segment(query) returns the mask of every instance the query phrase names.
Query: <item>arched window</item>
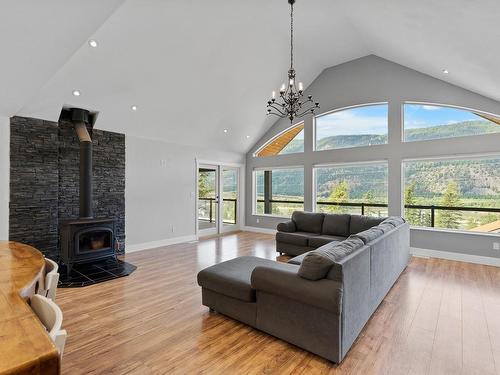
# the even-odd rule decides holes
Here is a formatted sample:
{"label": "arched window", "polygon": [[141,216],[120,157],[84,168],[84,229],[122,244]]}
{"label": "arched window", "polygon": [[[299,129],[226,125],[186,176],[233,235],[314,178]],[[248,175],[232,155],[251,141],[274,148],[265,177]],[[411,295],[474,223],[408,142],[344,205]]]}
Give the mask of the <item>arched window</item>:
{"label": "arched window", "polygon": [[315,117],[315,151],[376,145],[387,143],[388,127],[388,107],[387,103],[364,105],[342,109]]}
{"label": "arched window", "polygon": [[421,103],[404,103],[404,141],[406,142],[448,138],[496,133],[500,133],[500,117],[472,110],[440,105]]}
{"label": "arched window", "polygon": [[256,157],[270,156],[287,154],[304,152],[304,122],[294,126],[277,135],[258,150],[255,154]]}

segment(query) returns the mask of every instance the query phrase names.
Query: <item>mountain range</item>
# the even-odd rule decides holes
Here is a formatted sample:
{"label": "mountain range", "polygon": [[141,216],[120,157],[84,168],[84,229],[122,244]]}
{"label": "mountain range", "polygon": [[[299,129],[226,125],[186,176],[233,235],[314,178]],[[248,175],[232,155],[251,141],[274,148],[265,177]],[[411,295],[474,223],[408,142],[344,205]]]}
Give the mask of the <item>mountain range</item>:
{"label": "mountain range", "polygon": [[[452,179],[457,181],[461,197],[498,199],[500,207],[500,157],[495,159],[442,161],[430,162],[416,162],[406,163],[404,171],[405,179],[408,183],[416,181],[415,194],[421,197],[433,197],[440,196],[445,189],[448,182]],[[337,168],[331,171],[325,170],[318,176],[318,195],[324,198],[328,197],[329,193],[334,187],[331,175],[335,173],[337,181],[345,180],[350,181],[350,198],[361,198],[365,192],[370,191],[376,196],[385,195],[385,185],[387,169],[382,167],[367,166],[356,170],[355,174],[347,168]],[[468,121],[453,124],[416,129],[408,129],[405,133],[405,141],[414,141],[493,133],[500,131],[500,125],[482,121]],[[303,171],[273,171],[273,195],[298,196],[303,195]],[[323,138],[318,143],[318,150],[345,147],[354,147],[369,144],[386,144],[386,135],[343,135]],[[303,151],[303,140],[293,140],[286,148],[286,153]]]}

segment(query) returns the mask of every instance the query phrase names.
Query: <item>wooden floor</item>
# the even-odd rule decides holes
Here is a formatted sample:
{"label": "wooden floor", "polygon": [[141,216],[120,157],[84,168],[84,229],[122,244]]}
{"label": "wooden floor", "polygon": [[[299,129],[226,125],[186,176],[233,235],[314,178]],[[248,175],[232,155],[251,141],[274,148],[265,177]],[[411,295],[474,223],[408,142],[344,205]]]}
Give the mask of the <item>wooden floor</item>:
{"label": "wooden floor", "polygon": [[65,325],[69,335],[63,360],[63,374],[247,374],[268,373],[275,374],[483,374],[500,374],[500,268],[490,267],[443,260],[414,258],[367,325],[341,365],[337,366],[314,355],[216,313],[210,313],[201,304],[200,289],[195,281],[197,272],[207,266],[242,255],[248,255],[276,259],[273,236],[245,232],[216,238],[134,253],[126,256],[126,260],[139,267],[131,276],[80,289],[59,289],[58,301],[64,313]]}

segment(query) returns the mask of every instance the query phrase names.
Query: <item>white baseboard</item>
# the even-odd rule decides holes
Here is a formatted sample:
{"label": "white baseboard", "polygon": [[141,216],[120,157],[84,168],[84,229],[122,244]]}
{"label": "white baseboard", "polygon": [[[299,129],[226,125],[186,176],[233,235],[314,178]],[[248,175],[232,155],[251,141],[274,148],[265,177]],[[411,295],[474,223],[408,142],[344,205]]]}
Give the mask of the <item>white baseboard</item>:
{"label": "white baseboard", "polygon": [[276,230],[274,229],[264,228],[249,226],[243,226],[241,229],[241,230],[246,231],[259,233],[270,234],[276,234]]}
{"label": "white baseboard", "polygon": [[180,243],[188,242],[197,240],[196,235],[187,235],[189,236],[184,236],[155,241],[145,243],[130,245],[126,245],[125,250],[126,254],[139,251],[162,247]]}
{"label": "white baseboard", "polygon": [[497,258],[482,256],[467,254],[451,252],[435,250],[410,247],[410,253],[414,256],[418,257],[435,258],[465,262],[477,264],[495,266],[500,267],[500,258]]}

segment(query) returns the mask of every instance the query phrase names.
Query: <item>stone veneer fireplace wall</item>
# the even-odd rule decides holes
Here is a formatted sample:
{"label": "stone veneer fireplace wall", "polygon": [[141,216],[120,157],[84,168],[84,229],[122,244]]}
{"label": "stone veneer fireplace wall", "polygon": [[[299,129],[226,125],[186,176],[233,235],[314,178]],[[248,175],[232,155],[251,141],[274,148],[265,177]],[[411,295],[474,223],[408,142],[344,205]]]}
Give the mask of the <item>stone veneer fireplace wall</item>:
{"label": "stone veneer fireplace wall", "polygon": [[[9,240],[27,243],[39,249],[49,257],[56,258],[59,253],[59,224],[63,221],[79,218],[79,143],[72,124],[63,120],[59,123],[24,117],[11,117],[10,156],[11,165],[10,176]],[[115,236],[121,244],[125,242],[125,135],[93,129],[93,174],[94,180],[93,199],[94,217],[115,218]]]}

